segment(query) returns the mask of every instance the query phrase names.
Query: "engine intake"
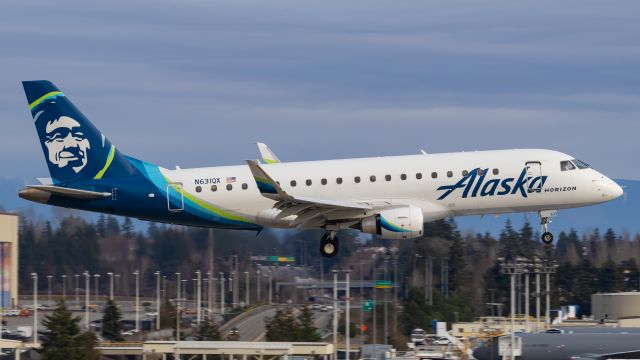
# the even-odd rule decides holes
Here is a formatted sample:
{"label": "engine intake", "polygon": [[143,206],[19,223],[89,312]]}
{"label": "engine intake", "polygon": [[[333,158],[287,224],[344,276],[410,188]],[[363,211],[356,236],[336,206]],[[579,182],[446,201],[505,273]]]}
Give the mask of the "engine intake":
{"label": "engine intake", "polygon": [[422,209],[412,206],[406,206],[382,211],[378,214],[363,219],[361,225],[362,232],[380,235],[383,239],[412,239],[421,236],[423,232],[424,221]]}

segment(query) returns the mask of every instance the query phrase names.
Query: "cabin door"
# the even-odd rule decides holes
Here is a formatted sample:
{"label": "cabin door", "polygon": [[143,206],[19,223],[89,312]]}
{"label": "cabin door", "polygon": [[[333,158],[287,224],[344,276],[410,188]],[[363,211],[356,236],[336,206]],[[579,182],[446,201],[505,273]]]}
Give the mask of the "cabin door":
{"label": "cabin door", "polygon": [[184,200],[183,187],[182,183],[169,183],[166,190],[167,192],[167,204],[169,212],[179,212],[184,210]]}
{"label": "cabin door", "polygon": [[541,162],[537,161],[530,161],[525,163],[527,182],[528,186],[527,187],[527,191],[531,193],[534,192],[541,192],[542,186],[542,175]]}

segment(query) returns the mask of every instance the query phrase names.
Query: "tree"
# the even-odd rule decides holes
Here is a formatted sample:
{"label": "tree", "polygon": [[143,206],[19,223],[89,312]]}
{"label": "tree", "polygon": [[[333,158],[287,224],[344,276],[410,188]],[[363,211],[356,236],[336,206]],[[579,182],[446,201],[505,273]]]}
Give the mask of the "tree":
{"label": "tree", "polygon": [[210,320],[203,320],[201,324],[196,333],[195,338],[198,341],[219,341],[223,340],[218,325]]}
{"label": "tree", "polygon": [[[320,337],[317,332],[317,328],[315,327],[312,310],[307,306],[303,306],[297,318],[296,325],[296,337],[295,341],[312,342],[320,341]],[[355,334],[354,330],[351,334]]]}
{"label": "tree", "polygon": [[103,314],[102,323],[102,333],[104,338],[108,340],[117,342],[120,341],[124,341],[122,334],[121,336],[122,328],[120,321],[122,317],[120,310],[113,300],[109,299],[106,304]]}
{"label": "tree", "polygon": [[97,338],[95,334],[91,331],[87,331],[77,336],[80,344],[80,350],[82,357],[82,359],[87,360],[100,360],[101,358],[100,352],[94,348],[97,346]]}
{"label": "tree", "polygon": [[295,341],[295,324],[292,311],[289,309],[278,309],[274,317],[266,319],[266,341]]}
{"label": "tree", "polygon": [[37,350],[41,355],[43,360],[85,360],[88,347],[93,347],[90,339],[86,336],[80,334],[79,323],[80,317],[73,317],[71,312],[65,306],[64,301],[59,301],[57,307],[50,315],[46,315],[42,323],[46,330],[40,332],[42,343],[41,348]]}

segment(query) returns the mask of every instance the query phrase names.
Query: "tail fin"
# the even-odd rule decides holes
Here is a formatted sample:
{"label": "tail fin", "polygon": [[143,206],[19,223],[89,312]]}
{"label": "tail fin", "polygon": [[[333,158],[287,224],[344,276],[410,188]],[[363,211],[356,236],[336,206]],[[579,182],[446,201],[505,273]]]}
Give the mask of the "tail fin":
{"label": "tail fin", "polygon": [[126,159],[111,143],[69,100],[55,85],[48,81],[24,81],[23,86],[47,162],[48,167],[54,183],[66,183],[79,180],[98,179],[113,176],[121,176],[133,174],[135,170]]}

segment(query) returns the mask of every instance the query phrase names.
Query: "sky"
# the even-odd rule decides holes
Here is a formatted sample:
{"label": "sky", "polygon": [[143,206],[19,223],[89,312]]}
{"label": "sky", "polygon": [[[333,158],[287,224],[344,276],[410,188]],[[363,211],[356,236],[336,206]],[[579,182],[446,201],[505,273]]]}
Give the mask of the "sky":
{"label": "sky", "polygon": [[256,140],[266,142],[283,161],[411,154],[423,149],[429,152],[467,151],[508,148],[547,148],[567,152],[614,178],[640,179],[640,168],[633,159],[640,149],[640,35],[640,1],[302,1],[206,1],[202,0],[110,1],[95,2],[3,0],[0,11],[0,120],[4,126],[0,150],[0,178],[29,183],[48,174],[20,82],[21,80],[51,79],[122,152],[169,168],[242,164],[244,159],[257,158]]}

